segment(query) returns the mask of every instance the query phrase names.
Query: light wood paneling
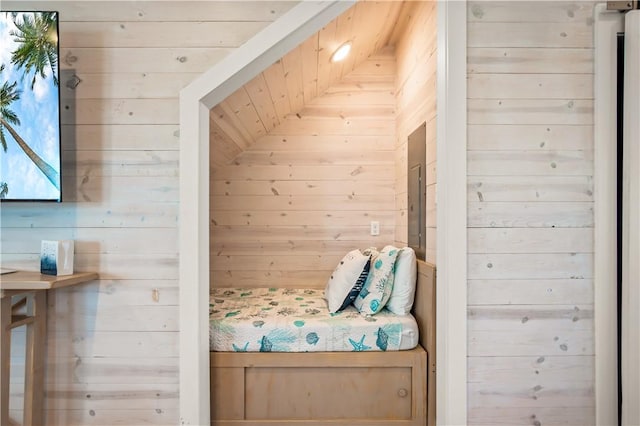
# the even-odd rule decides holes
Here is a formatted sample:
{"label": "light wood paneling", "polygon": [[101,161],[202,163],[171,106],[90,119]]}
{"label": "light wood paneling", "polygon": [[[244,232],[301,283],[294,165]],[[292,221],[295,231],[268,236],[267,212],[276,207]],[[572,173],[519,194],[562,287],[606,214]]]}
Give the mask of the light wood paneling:
{"label": "light wood paneling", "polygon": [[[60,16],[63,172],[63,204],[3,204],[0,213],[2,228],[0,235],[2,265],[33,270],[39,267],[40,240],[70,238],[76,241],[75,269],[99,271],[101,280],[69,290],[53,291],[49,298],[45,416],[48,425],[178,424],[178,243],[178,161],[180,146],[178,107],[180,89],[295,5],[295,2],[244,2],[156,1],[134,2],[82,1],[2,1],[2,10],[59,10]],[[14,331],[15,352],[13,359],[18,374],[24,367],[24,332]],[[15,382],[12,391],[12,410],[22,406],[22,392]],[[22,414],[11,411],[15,419]]]}
{"label": "light wood paneling", "polygon": [[522,407],[510,406],[508,407],[477,407],[469,409],[469,426],[496,426],[501,425],[505,426],[534,424],[557,426],[567,424],[567,418],[570,418],[575,425],[591,426],[595,426],[595,407],[591,406],[583,407]]}
{"label": "light wood paneling", "polygon": [[110,99],[78,99],[73,104],[62,101],[61,120],[62,124],[93,125],[108,124],[134,125],[139,124],[178,124],[179,111],[174,99],[146,99],[142,98],[128,99]]}
{"label": "light wood paneling", "polygon": [[591,25],[587,25],[587,20],[578,23],[566,22],[559,23],[553,22],[493,22],[489,23],[470,21],[468,25],[468,47],[542,47],[551,46],[556,47],[577,48],[592,47],[592,38]]}
{"label": "light wood paneling", "polygon": [[579,23],[588,22],[592,18],[593,10],[593,5],[589,2],[580,1],[576,2],[553,2],[544,8],[539,8],[536,2],[524,2],[516,8],[511,7],[510,1],[497,1],[485,6],[482,2],[473,2],[468,4],[468,16],[469,22],[516,22],[563,23]]}
{"label": "light wood paneling", "polygon": [[468,203],[468,227],[514,227],[518,228],[527,227],[535,228],[556,227],[593,227],[593,202],[528,202],[522,200],[513,202],[487,202],[481,201]]}
{"label": "light wood paneling", "polygon": [[74,21],[61,23],[60,43],[68,48],[83,47],[138,47],[142,45],[151,48],[184,47],[238,47],[259,31],[265,27],[265,21],[202,21],[198,18],[197,23],[165,20],[163,24],[164,31],[157,31],[157,22],[88,22]]}
{"label": "light wood paneling", "polygon": [[537,228],[533,229],[513,228],[470,228],[467,233],[469,240],[468,253],[549,253],[549,246],[553,245],[555,252],[560,253],[593,252],[593,232],[591,228]]}
{"label": "light wood paneling", "polygon": [[[120,385],[125,384],[178,384],[178,358],[112,358],[72,357],[66,358],[62,357],[54,360],[48,360],[46,365],[47,373],[45,381],[51,385],[58,384],[83,383]],[[14,358],[12,362],[12,383],[21,383],[24,371],[24,363],[20,363],[20,359]]]}
{"label": "light wood paneling", "polygon": [[[469,367],[469,377],[470,387],[474,389],[474,396],[470,401],[470,412],[487,407],[486,401],[484,396],[489,388],[500,388],[496,392],[503,401],[503,405],[511,407],[527,407],[535,415],[538,408],[544,409],[550,399],[562,399],[562,403],[567,407],[578,407],[592,413],[594,408],[589,398],[593,398],[593,382],[584,380],[584,372],[593,370],[593,358],[586,356],[546,356],[534,357],[526,356],[508,357],[495,358],[476,357],[470,360]],[[568,388],[572,390],[572,394],[568,395],[563,388]]]}
{"label": "light wood paneling", "polygon": [[[538,47],[507,47],[503,48],[489,47],[468,47],[468,70],[469,74],[492,73],[547,73],[576,74],[593,72],[593,50],[581,48],[558,48],[554,46]],[[560,60],[563,64],[561,71],[557,66]]]}
{"label": "light wood paneling", "polygon": [[[49,332],[47,338],[47,356],[54,359],[75,357],[80,358],[91,357],[114,358],[126,357],[133,358],[178,358],[178,334],[174,332],[110,331],[90,331],[78,330],[74,332],[67,331]],[[16,333],[15,343],[17,353],[24,349],[24,334]]]}
{"label": "light wood paneling", "polygon": [[[593,256],[588,253],[557,253],[552,249],[545,253],[509,254],[469,254],[469,279],[543,279],[566,278],[573,279],[592,278],[592,266]],[[592,247],[588,247],[587,251],[592,251]]]}
{"label": "light wood paneling", "polygon": [[49,404],[63,405],[72,409],[82,409],[85,401],[89,399],[97,409],[107,410],[111,406],[113,399],[118,398],[122,399],[121,403],[122,409],[144,409],[167,408],[167,402],[177,397],[178,388],[177,384],[156,384],[144,385],[140,384],[115,386],[110,384],[90,386],[76,383],[72,384],[46,385],[44,388],[50,400]]}
{"label": "light wood paneling", "polygon": [[[323,287],[331,272],[346,253],[354,248],[381,247],[394,241],[395,217],[395,190],[393,149],[395,137],[394,66],[380,68],[370,65],[382,61],[389,65],[395,63],[392,51],[364,61],[365,72],[356,67],[357,78],[348,74],[349,83],[337,83],[323,90],[324,94],[307,103],[297,115],[288,115],[234,159],[233,164],[215,168],[211,175],[211,285],[218,287],[234,286]],[[369,233],[372,219],[380,222],[381,235],[373,237]],[[348,117],[354,112],[363,111],[356,120]]]}
{"label": "light wood paneling", "polygon": [[504,151],[508,150],[525,151],[555,151],[590,150],[593,145],[593,128],[588,125],[579,126],[570,125],[469,125],[468,149],[472,151],[480,150],[485,151],[497,150]]}
{"label": "light wood paneling", "polygon": [[477,2],[468,2],[468,251],[468,420],[471,425],[542,424],[593,425],[594,412],[593,257],[593,73],[592,24],[593,2]]}
{"label": "light wood paneling", "polygon": [[593,99],[593,78],[592,74],[576,75],[568,83],[564,74],[530,74],[508,75],[486,74],[474,74],[469,76],[469,89],[468,96],[472,98],[501,99]]}
{"label": "light wood paneling", "polygon": [[318,166],[298,166],[294,164],[293,165],[279,166],[226,166],[217,170],[212,173],[212,179],[219,179],[220,175],[232,180],[250,180],[253,176],[268,175],[273,180],[283,180],[287,179],[304,180],[325,180],[339,181],[365,178],[371,181],[386,181],[393,176],[393,168],[383,165],[340,165],[336,166],[332,165]]}
{"label": "light wood paneling", "polygon": [[[575,201],[593,201],[593,179],[589,176],[552,176],[546,175],[516,176],[506,174],[502,176],[479,176],[469,179],[469,186],[468,201],[506,201],[543,202],[556,201],[560,202]],[[576,162],[582,168],[591,167],[591,164]],[[482,155],[486,158],[491,158],[485,150]],[[532,155],[533,159],[528,163],[530,164],[536,161],[536,156]],[[506,155],[502,153],[496,153],[496,157]],[[481,156],[474,153],[474,158],[478,159]],[[543,170],[548,163],[539,168]],[[550,160],[555,162],[555,157]],[[504,173],[501,169],[498,173]]]}
{"label": "light wood paneling", "polygon": [[[137,48],[133,47],[117,48],[108,47],[97,49],[93,47],[82,47],[66,48],[61,45],[61,68],[72,70],[81,70],[85,73],[118,73],[123,71],[122,64],[127,64],[126,71],[139,73],[163,71],[171,72],[201,73],[208,70],[211,66],[234,50],[232,47],[205,48],[199,47],[175,47]],[[72,5],[77,3],[67,2]]]}
{"label": "light wood paneling", "polygon": [[589,100],[543,99],[508,99],[504,100],[482,99],[469,98],[468,103],[469,114],[468,119],[469,124],[500,124],[504,125],[533,124],[580,125],[593,125],[593,101]]}
{"label": "light wood paneling", "polygon": [[179,126],[174,124],[153,124],[132,126],[128,125],[85,125],[79,126],[72,124],[62,125],[62,142],[63,150],[72,152],[65,155],[73,155],[73,151],[90,151],[98,149],[105,151],[123,151],[127,150],[136,151],[141,149],[162,151],[169,150],[177,150],[179,146]]}
{"label": "light wood paneling", "polygon": [[[322,97],[330,87],[334,87],[343,78],[390,43],[391,36],[402,7],[402,2],[365,2],[358,3],[266,69],[227,98],[229,108],[223,111],[214,108],[211,113],[211,119],[214,123],[225,122],[227,126],[220,125],[216,133],[211,133],[211,139],[215,141],[214,146],[229,144],[231,148],[216,148],[216,152],[232,152],[236,154],[212,159],[212,163],[217,166],[228,164],[240,153],[274,128],[287,120],[289,115],[313,115],[328,116],[319,108],[327,103],[333,106],[338,101],[332,96]],[[367,108],[349,106],[353,101],[358,105],[358,100],[350,97],[351,103],[342,102],[340,111],[336,111],[341,118],[345,116],[355,117],[364,113],[368,115],[372,112],[371,108],[380,104],[375,100],[364,104]],[[332,62],[330,58],[334,51],[346,41],[352,41],[352,52],[344,62]],[[365,100],[368,94],[362,86],[357,91],[348,87],[346,96],[361,96]],[[235,152],[232,145],[241,146],[240,152]],[[374,62],[371,66],[375,68],[379,65]],[[389,90],[386,94],[391,95],[394,90]],[[379,94],[385,93],[374,90]]]}
{"label": "light wood paneling", "polygon": [[[405,396],[411,389],[411,368],[405,367],[373,368],[349,366],[349,368],[323,367],[294,370],[289,367],[268,367],[247,369],[245,379],[247,390],[245,413],[247,419],[287,419],[342,420],[346,422],[361,418],[381,420],[411,419],[412,399]],[[336,393],[335,389],[344,390],[347,394],[360,395],[359,403],[355,404],[342,393]],[[277,404],[273,404],[265,395],[276,393],[282,396]],[[398,395],[399,389],[405,389],[404,399]],[[322,404],[315,400],[322,395]],[[375,388],[375,395],[370,393]]]}
{"label": "light wood paneling", "polygon": [[308,210],[302,211],[266,211],[262,212],[258,215],[253,214],[249,211],[216,211],[212,212],[212,224],[216,226],[228,226],[249,225],[265,226],[269,225],[280,226],[293,226],[308,225],[312,226],[345,227],[368,220],[373,220],[390,221],[394,219],[394,212],[377,211],[373,212],[365,211],[345,211],[337,212],[331,209],[323,211]]}
{"label": "light wood paneling", "polygon": [[108,228],[121,227],[156,227],[169,228],[176,225],[177,219],[178,201],[163,203],[153,203],[153,210],[150,210],[150,204],[146,201],[140,202],[134,199],[130,201],[119,199],[114,201],[109,205],[102,204],[99,200],[92,202],[63,203],[52,210],[42,210],[34,209],[28,206],[12,206],[11,210],[3,208],[0,213],[3,228],[8,227],[35,228],[42,226],[51,227],[104,227]]}
{"label": "light wood paneling", "polygon": [[[63,424],[66,426],[105,426],[117,424],[175,424],[179,422],[179,414],[177,408],[149,408],[147,409],[92,409],[88,410],[68,409],[63,410],[59,409],[50,409],[46,410],[46,424]],[[127,398],[126,394],[123,394],[122,398]]]}
{"label": "light wood paneling", "polygon": [[[237,181],[215,181],[211,182],[211,191],[212,195],[238,196],[268,196],[277,195],[284,196],[293,195],[300,196],[323,195],[333,195],[346,196],[355,194],[372,196],[377,195],[393,196],[395,192],[393,184],[388,184],[378,183],[374,186],[368,183],[353,179],[342,181],[288,181],[284,180],[264,182],[266,181],[249,181],[240,183]],[[361,154],[356,155],[360,158],[365,156]]]}
{"label": "light wood paneling", "polygon": [[496,280],[470,280],[468,284],[468,291],[469,305],[516,305],[541,304],[546,305],[567,303],[585,305],[593,302],[593,281],[589,279],[551,279],[545,280],[523,279],[498,279]]}
{"label": "light wood paneling", "polygon": [[397,40],[398,74],[396,82],[396,101],[398,113],[396,123],[397,134],[396,145],[396,160],[395,169],[397,190],[396,195],[396,220],[395,241],[398,246],[404,246],[408,243],[407,212],[407,152],[408,136],[423,123],[427,122],[426,141],[427,180],[423,184],[427,185],[426,213],[427,219],[425,236],[427,240],[426,253],[426,261],[436,264],[436,254],[435,237],[436,229],[435,214],[436,210],[435,201],[436,134],[435,128],[436,116],[436,88],[435,84],[436,66],[436,15],[436,2],[406,2],[401,15],[402,29],[397,28],[395,36]]}
{"label": "light wood paneling", "polygon": [[[61,93],[62,100],[67,102],[70,98],[75,100],[84,99],[93,99],[105,94],[113,98],[129,99],[134,98],[156,98],[160,99],[174,96],[174,94],[186,86],[200,74],[194,73],[164,72],[134,73],[119,73],[119,81],[113,81],[108,73],[84,74],[82,84],[78,84],[75,90],[69,89],[75,85],[73,75],[62,79],[65,86]],[[72,73],[68,70],[65,75]]]}
{"label": "light wood paneling", "polygon": [[[234,1],[221,1],[211,2],[191,1],[167,2],[160,7],[150,2],[123,2],[116,7],[110,1],[100,0],[92,0],[80,2],[72,2],[62,1],[56,3],[56,10],[60,12],[60,22],[75,22],[79,21],[102,22],[124,22],[184,21],[188,22],[215,21],[222,17],[227,21],[262,22],[272,21],[293,7],[296,3],[288,1],[246,1],[243,8],[238,8]],[[51,8],[52,1],[29,1],[29,5],[35,10],[40,9],[45,10]]]}

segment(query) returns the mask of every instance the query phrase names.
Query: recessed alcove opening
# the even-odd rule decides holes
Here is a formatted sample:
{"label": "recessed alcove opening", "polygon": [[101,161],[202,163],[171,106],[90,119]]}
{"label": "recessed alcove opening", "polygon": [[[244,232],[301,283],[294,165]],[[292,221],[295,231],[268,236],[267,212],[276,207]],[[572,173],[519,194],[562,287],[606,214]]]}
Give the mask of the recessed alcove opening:
{"label": "recessed alcove opening", "polygon": [[[211,222],[210,151],[211,110],[258,74],[273,64],[353,4],[348,2],[316,3],[303,2],[204,74],[181,92],[181,126],[180,177],[181,181],[180,230],[180,394],[198,397],[180,399],[181,423],[186,424],[200,424],[209,420],[209,380],[205,372],[209,367],[207,310],[212,254],[210,240]],[[466,98],[464,90],[466,75],[466,33],[463,29],[466,21],[466,9],[462,3],[437,2],[437,10],[432,17],[433,27],[421,26],[433,29],[433,43],[438,45],[437,54],[432,55],[433,75],[438,74],[436,85],[439,101],[430,103],[438,113],[437,158],[441,166],[437,174],[441,186],[446,182],[449,191],[438,193],[438,242],[443,248],[438,258],[438,267],[444,266],[437,276],[438,294],[438,351],[444,353],[437,369],[442,372],[439,381],[439,394],[445,389],[458,395],[465,394],[466,383],[464,339],[466,327],[464,309],[466,297],[466,245],[464,235],[466,187],[466,164],[464,152],[466,141]],[[466,400],[458,398],[454,401],[443,396],[438,401],[439,416],[446,421],[460,422],[466,411]],[[409,104],[405,117],[420,122],[416,114],[418,104]],[[415,95],[418,85],[404,90],[405,95]],[[410,56],[409,63],[415,64],[417,57]],[[434,166],[432,173],[435,183],[436,171]],[[436,119],[431,124],[435,130]],[[422,72],[421,77],[431,74]],[[435,185],[432,192],[435,198]]]}
{"label": "recessed alcove opening", "polygon": [[[436,31],[436,2],[358,2],[258,74],[210,110],[210,287],[303,287],[322,288],[339,259],[352,248],[382,247],[388,244],[408,246],[407,179],[408,138],[410,132],[423,123],[424,209],[435,216]],[[424,221],[422,259],[435,263],[435,218],[429,232]],[[332,62],[332,53],[346,42],[353,44],[350,54],[341,62]],[[371,222],[379,223],[380,235],[371,236]]]}

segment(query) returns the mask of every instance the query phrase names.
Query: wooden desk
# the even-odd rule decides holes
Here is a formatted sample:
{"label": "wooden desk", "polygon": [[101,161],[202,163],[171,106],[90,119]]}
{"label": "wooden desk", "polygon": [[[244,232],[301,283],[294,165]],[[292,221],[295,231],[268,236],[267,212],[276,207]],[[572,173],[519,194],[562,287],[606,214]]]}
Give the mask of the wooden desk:
{"label": "wooden desk", "polygon": [[[9,394],[11,343],[11,329],[26,325],[25,385],[23,425],[27,426],[40,425],[44,423],[43,413],[47,312],[47,290],[79,284],[97,279],[98,273],[88,272],[64,276],[43,275],[38,272],[26,271],[19,271],[0,275],[0,425],[9,425]],[[24,314],[17,314],[23,309]]]}

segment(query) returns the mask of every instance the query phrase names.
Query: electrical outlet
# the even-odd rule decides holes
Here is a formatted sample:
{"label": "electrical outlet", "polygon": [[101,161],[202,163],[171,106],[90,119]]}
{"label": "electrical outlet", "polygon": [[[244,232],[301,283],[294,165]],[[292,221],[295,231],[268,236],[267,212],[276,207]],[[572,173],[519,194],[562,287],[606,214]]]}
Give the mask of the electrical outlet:
{"label": "electrical outlet", "polygon": [[376,236],[380,235],[380,223],[377,221],[371,221],[370,224],[370,233],[372,236]]}

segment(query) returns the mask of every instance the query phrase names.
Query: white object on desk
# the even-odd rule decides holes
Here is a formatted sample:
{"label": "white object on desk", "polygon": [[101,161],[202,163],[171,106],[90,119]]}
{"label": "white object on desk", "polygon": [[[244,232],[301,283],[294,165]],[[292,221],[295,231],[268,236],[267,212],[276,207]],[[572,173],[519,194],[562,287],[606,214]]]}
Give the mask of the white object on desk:
{"label": "white object on desk", "polygon": [[73,274],[74,250],[74,240],[59,240],[55,241],[43,240],[41,244],[41,258],[40,273],[48,275],[55,275],[60,276]]}
{"label": "white object on desk", "polygon": [[18,270],[6,268],[0,267],[0,275],[16,272]]}

